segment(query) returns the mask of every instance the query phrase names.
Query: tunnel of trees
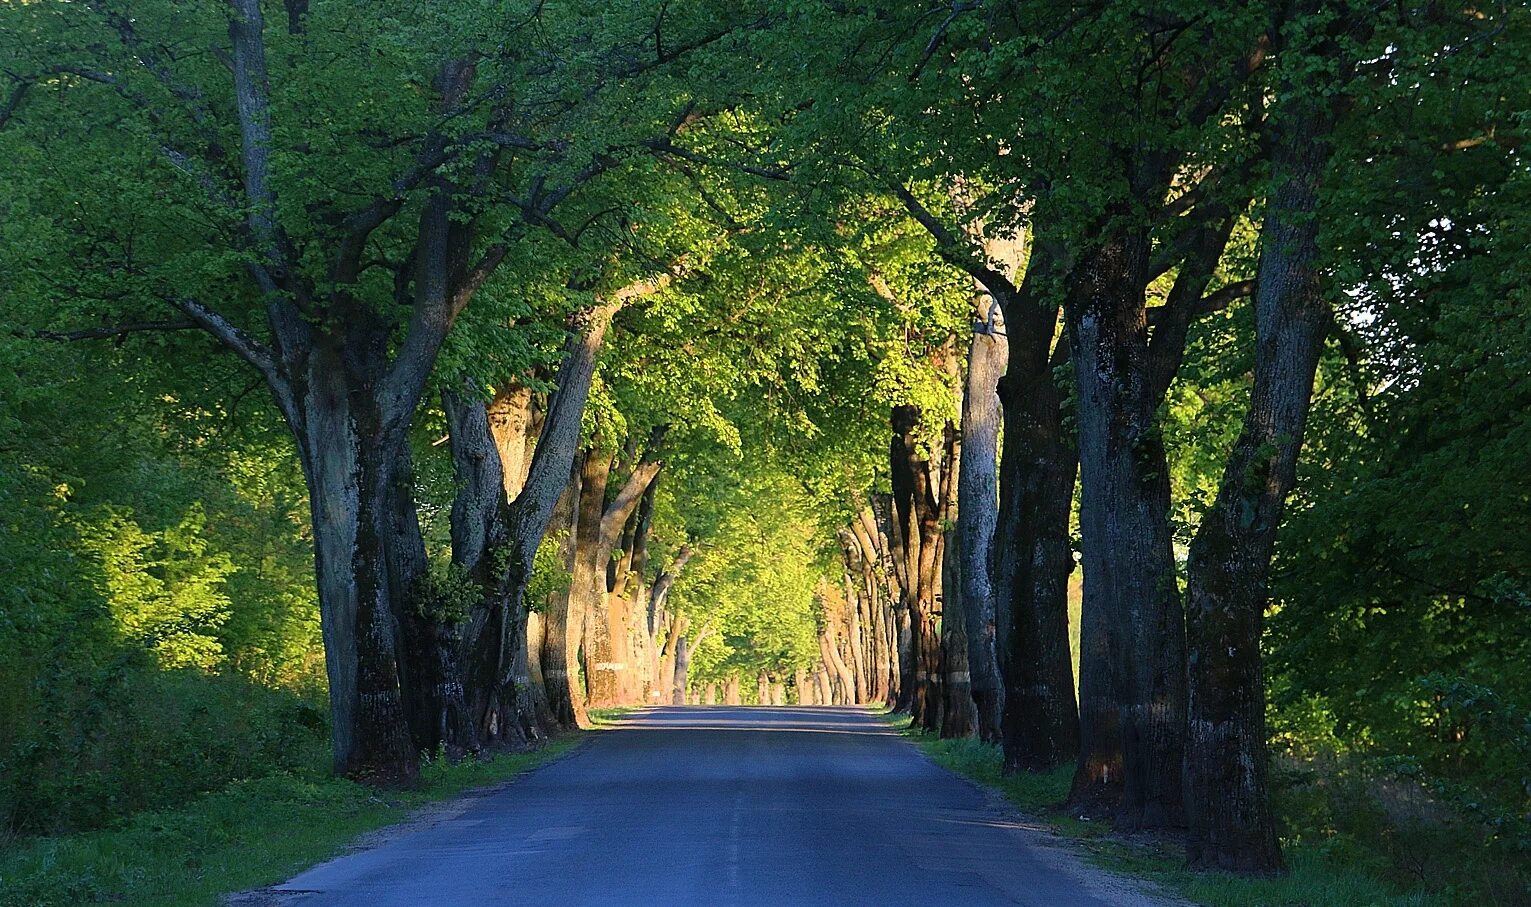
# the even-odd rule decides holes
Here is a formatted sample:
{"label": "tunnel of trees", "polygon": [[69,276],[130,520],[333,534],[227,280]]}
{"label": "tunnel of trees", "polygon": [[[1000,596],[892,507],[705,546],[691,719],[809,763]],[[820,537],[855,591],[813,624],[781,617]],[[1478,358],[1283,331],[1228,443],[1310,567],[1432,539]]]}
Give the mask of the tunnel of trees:
{"label": "tunnel of trees", "polygon": [[1065,777],[1070,812],[1182,838],[1192,868],[1281,872],[1284,846],[1347,840],[1405,878],[1448,841],[1454,870],[1434,880],[1469,898],[1524,886],[1531,807],[1531,161],[1531,10],[1526,4],[1364,3],[1358,0],[873,2],[490,0],[381,7],[352,0],[39,2],[0,5],[0,757],[0,836],[69,833],[265,773],[328,769],[376,785],[410,784],[425,760],[521,749],[588,723],[590,709],[675,703],[872,704],[907,712],[919,730],[999,747],[1005,772]]}

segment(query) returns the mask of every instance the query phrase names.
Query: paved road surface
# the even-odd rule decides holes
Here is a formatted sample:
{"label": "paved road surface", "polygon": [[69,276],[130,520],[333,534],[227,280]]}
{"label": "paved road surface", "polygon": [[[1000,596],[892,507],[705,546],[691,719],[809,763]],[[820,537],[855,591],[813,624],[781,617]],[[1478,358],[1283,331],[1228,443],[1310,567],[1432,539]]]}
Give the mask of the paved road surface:
{"label": "paved road surface", "polygon": [[1130,886],[1080,864],[1055,840],[1026,826],[977,789],[934,765],[874,717],[854,708],[673,707],[642,711],[573,754],[433,822],[423,822],[373,848],[313,868],[270,892],[276,904],[321,905],[655,905],[1047,905],[1051,907],[1154,904]]}

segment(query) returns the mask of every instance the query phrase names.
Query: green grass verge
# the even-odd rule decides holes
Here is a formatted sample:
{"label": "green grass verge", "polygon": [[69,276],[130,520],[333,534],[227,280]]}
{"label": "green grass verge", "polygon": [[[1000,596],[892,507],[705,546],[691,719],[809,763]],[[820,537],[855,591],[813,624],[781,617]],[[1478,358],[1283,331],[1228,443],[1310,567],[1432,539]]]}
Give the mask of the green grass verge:
{"label": "green grass verge", "polygon": [[338,778],[279,775],[237,783],[176,809],[134,815],[113,829],[54,838],[24,839],[0,852],[0,906],[33,907],[109,902],[174,907],[217,904],[223,894],[274,884],[339,853],[360,834],[401,821],[416,807],[508,779],[566,752],[585,739],[585,734],[570,734],[536,751],[450,765],[438,761],[424,766],[420,788],[406,791],[380,791]]}
{"label": "green grass verge", "polygon": [[1169,843],[1116,838],[1104,823],[1083,820],[1056,809],[1068,793],[1072,772],[1068,767],[1046,774],[1002,775],[1000,749],[971,739],[945,740],[910,728],[907,715],[887,714],[883,717],[921,748],[936,764],[999,791],[1022,811],[1050,825],[1056,833],[1078,841],[1082,853],[1102,868],[1150,880],[1192,901],[1216,907],[1445,907],[1453,901],[1423,892],[1398,892],[1363,866],[1344,862],[1316,848],[1287,848],[1288,874],[1278,878],[1253,879],[1220,873],[1194,873],[1185,869],[1178,847]]}
{"label": "green grass verge", "polygon": [[613,726],[629,715],[643,707],[614,707],[606,708],[589,709],[588,713],[592,726],[596,729],[603,729]]}

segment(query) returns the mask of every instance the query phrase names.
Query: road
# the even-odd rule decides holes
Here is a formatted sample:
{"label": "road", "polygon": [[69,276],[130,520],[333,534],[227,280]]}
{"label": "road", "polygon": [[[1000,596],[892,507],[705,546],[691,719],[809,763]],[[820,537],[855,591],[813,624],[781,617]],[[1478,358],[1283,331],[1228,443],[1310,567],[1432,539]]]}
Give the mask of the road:
{"label": "road", "polygon": [[1046,905],[1056,907],[1157,904],[1131,884],[1082,865],[1062,843],[1006,811],[987,794],[933,764],[874,716],[855,708],[672,707],[644,710],[568,756],[481,797],[471,798],[435,818],[415,822],[373,846],[314,868],[265,893],[276,903],[318,907],[322,905],[714,905]]}

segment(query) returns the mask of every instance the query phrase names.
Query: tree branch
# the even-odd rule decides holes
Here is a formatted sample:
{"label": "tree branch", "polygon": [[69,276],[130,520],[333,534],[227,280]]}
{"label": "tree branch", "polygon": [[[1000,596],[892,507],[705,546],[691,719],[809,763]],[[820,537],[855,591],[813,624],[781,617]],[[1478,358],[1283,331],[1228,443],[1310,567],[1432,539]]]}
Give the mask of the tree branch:
{"label": "tree branch", "polygon": [[69,342],[98,339],[116,339],[120,341],[130,334],[137,333],[177,331],[191,329],[202,329],[201,325],[192,321],[145,321],[69,331],[16,329],[11,330],[12,335],[17,337]]}
{"label": "tree branch", "polygon": [[1007,294],[1012,297],[1016,292],[1016,286],[1006,275],[984,263],[974,260],[973,256],[964,252],[964,244],[899,181],[891,181],[888,185],[910,214],[936,241],[938,254],[946,261],[978,281],[993,295]]}
{"label": "tree branch", "polygon": [[0,129],[4,128],[18,109],[34,83],[31,79],[17,79],[4,103],[0,105]]}
{"label": "tree branch", "polygon": [[600,524],[600,541],[603,551],[614,547],[628,518],[637,506],[649,484],[656,479],[664,465],[661,461],[646,460],[637,465],[616,497],[607,507]]}
{"label": "tree branch", "polygon": [[261,343],[233,324],[220,314],[204,305],[200,301],[187,297],[177,297],[167,300],[174,306],[179,309],[199,327],[211,334],[247,362],[259,370],[270,382],[285,385],[271,351]]}
{"label": "tree branch", "polygon": [[249,207],[247,220],[259,252],[266,260],[265,264],[280,266],[275,198],[269,175],[272,141],[269,88],[263,33],[264,24],[259,0],[230,0],[233,14],[230,20],[229,32],[233,48],[232,67],[244,169],[243,180]]}

